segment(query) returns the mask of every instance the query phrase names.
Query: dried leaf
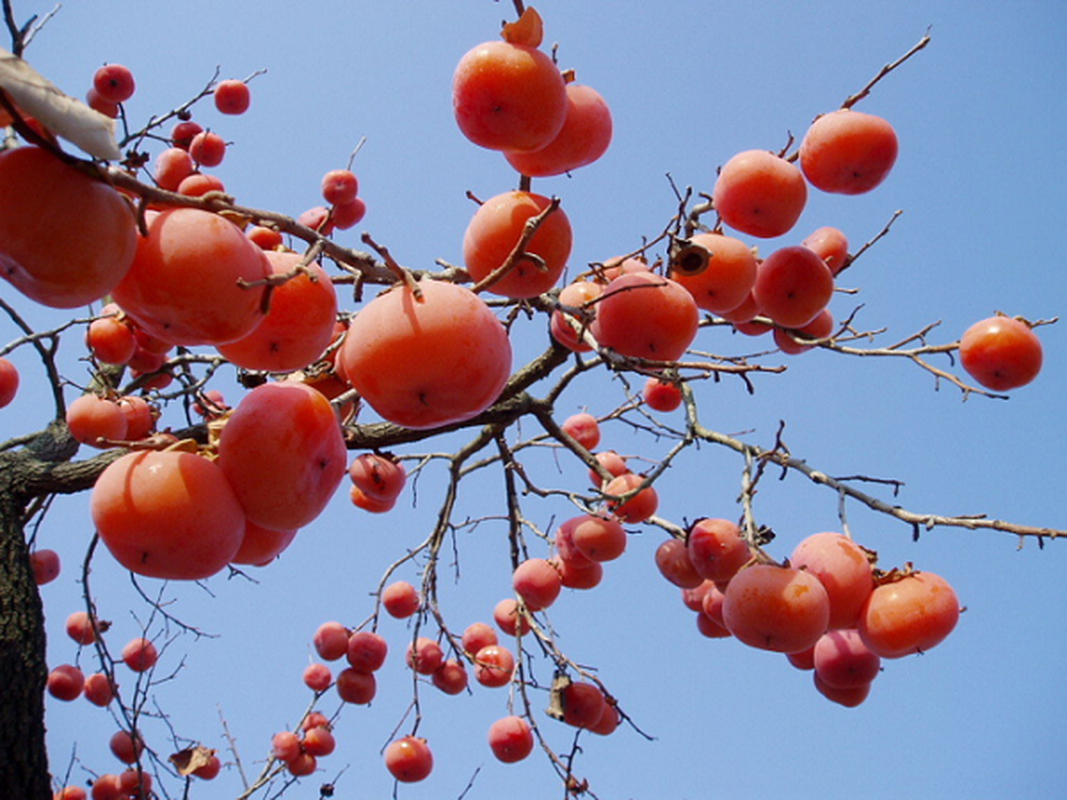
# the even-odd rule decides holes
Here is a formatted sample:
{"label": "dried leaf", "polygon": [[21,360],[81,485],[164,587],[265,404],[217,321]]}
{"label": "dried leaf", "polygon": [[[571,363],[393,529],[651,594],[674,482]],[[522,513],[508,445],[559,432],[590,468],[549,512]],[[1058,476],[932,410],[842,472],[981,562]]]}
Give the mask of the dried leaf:
{"label": "dried leaf", "polygon": [[562,672],[557,672],[554,677],[550,690],[549,697],[549,704],[545,711],[548,716],[557,720],[562,721],[564,717],[564,711],[562,697],[564,691],[571,685],[572,681],[566,673]]}
{"label": "dried leaf", "polygon": [[521,45],[535,48],[540,46],[543,40],[543,22],[539,13],[532,6],[527,6],[518,20],[504,25],[502,32],[503,39],[512,44]]}
{"label": "dried leaf", "polygon": [[192,748],[187,748],[172,755],[168,759],[175,767],[180,775],[184,777],[190,775],[198,769],[210,763],[212,758],[215,754],[216,750],[199,745]]}
{"label": "dried leaf", "polygon": [[67,140],[94,157],[109,160],[119,160],[122,155],[116,140],[114,120],[90,108],[80,101],[64,93],[25,61],[0,47],[0,85],[10,96],[15,105],[57,135]]}

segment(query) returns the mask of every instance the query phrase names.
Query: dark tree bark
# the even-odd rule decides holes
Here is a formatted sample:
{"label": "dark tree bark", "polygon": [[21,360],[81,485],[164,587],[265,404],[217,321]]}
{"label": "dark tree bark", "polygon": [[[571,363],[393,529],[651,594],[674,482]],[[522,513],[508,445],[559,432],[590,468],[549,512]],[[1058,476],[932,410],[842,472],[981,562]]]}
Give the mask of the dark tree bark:
{"label": "dark tree bark", "polygon": [[44,695],[48,673],[43,606],[34,578],[24,531],[28,506],[36,499],[50,494],[78,492],[90,488],[103,468],[119,454],[107,453],[85,462],[69,463],[78,447],[62,423],[55,423],[21,448],[0,452],[0,797],[30,800],[50,800],[52,793],[45,738]]}

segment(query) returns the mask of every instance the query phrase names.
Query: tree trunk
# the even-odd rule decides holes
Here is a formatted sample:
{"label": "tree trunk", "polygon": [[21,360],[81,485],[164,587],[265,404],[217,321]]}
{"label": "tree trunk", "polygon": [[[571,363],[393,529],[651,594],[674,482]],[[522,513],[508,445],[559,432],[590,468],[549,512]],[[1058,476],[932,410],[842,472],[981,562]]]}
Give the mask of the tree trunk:
{"label": "tree trunk", "polygon": [[33,800],[50,800],[52,795],[45,742],[44,697],[47,675],[45,630],[42,604],[34,578],[21,522],[24,509],[13,491],[11,478],[14,465],[0,458],[0,566],[0,797]]}
{"label": "tree trunk", "polygon": [[86,461],[70,463],[79,448],[64,424],[56,421],[38,435],[21,440],[29,443],[16,450],[12,445],[0,452],[0,797],[22,800],[51,800],[52,793],[45,739],[44,694],[48,677],[43,606],[33,573],[25,536],[26,510],[34,499],[53,494],[68,494],[88,490],[105,467],[123,453],[119,450],[106,452]]}

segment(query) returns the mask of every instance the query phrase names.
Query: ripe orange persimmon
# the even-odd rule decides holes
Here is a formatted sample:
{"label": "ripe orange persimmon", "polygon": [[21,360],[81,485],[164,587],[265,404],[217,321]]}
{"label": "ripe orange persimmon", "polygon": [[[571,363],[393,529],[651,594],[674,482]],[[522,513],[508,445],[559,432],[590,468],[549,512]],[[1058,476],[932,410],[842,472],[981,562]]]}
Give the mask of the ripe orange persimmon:
{"label": "ripe orange persimmon", "polygon": [[418,283],[421,299],[406,285],[396,286],[373,299],[354,317],[338,357],[339,368],[367,402],[385,419],[408,428],[424,429],[467,420],[482,412],[496,400],[510,375],[512,352],[506,330],[483,300],[463,286],[441,281],[423,280]]}
{"label": "ripe orange persimmon", "polygon": [[566,85],[567,105],[565,120],[560,132],[543,148],[528,152],[508,152],[504,155],[511,166],[521,173],[530,177],[545,177],[559,175],[592,163],[600,158],[607,150],[611,142],[613,125],[609,106],[599,92],[588,86],[570,82]]}
{"label": "ripe orange persimmon", "polygon": [[964,334],[960,342],[960,359],[965,370],[981,385],[995,391],[1006,391],[1024,386],[1034,380],[1041,370],[1043,359],[1043,349],[1040,341],[1029,325],[1014,318],[998,315],[975,323]]}
{"label": "ripe orange persimmon", "polygon": [[791,565],[809,572],[819,579],[827,591],[830,601],[830,620],[828,624],[831,629],[854,626],[861,609],[874,588],[872,565],[867,552],[843,533],[821,532],[807,537],[796,546],[790,558]]}
{"label": "ripe orange persimmon", "polygon": [[672,256],[670,276],[689,291],[700,308],[719,314],[736,309],[748,298],[755,284],[757,272],[757,262],[751,247],[735,237],[712,233],[696,234]]}
{"label": "ripe orange persimmon", "polygon": [[813,646],[827,629],[831,605],[826,591],[815,576],[801,570],[768,564],[756,564],[740,571],[731,579],[724,593],[723,618],[726,628],[739,640],[753,647],[785,653],[797,652]]}
{"label": "ripe orange persimmon", "polygon": [[161,212],[148,223],[148,236],[138,239],[137,254],[129,271],[113,292],[114,299],[143,331],[173,344],[185,345],[229,343],[247,336],[264,319],[266,288],[262,285],[242,289],[240,282],[260,282],[272,272],[265,253],[247,238],[237,226],[220,216],[194,208],[176,208]]}
{"label": "ripe orange persimmon", "polygon": [[51,153],[35,146],[22,146],[0,153],[0,275],[31,300],[54,308],[71,308],[87,305],[105,296],[123,279],[133,261],[138,239],[134,216],[126,201],[111,186],[64,162]]}
{"label": "ripe orange persimmon", "polygon": [[420,781],[429,776],[433,768],[433,758],[432,753],[425,739],[412,736],[408,736],[388,744],[384,754],[385,763],[388,770],[398,781],[407,783]]}
{"label": "ripe orange persimmon", "polygon": [[502,41],[492,41],[476,46],[463,56],[456,68],[453,81],[453,102],[456,121],[462,133],[472,142],[488,149],[508,151],[534,151],[546,146],[558,135],[564,124],[567,110],[567,95],[562,75],[550,57],[535,48]]}
{"label": "ripe orange persimmon", "polygon": [[593,335],[601,345],[612,348],[624,355],[662,361],[674,361],[684,354],[697,334],[699,322],[699,312],[692,295],[678,283],[649,271],[622,274],[608,284],[596,305],[596,316],[591,326]]}
{"label": "ripe orange persimmon", "polygon": [[891,124],[881,117],[848,109],[840,109],[821,116],[812,124],[801,143],[799,150],[800,165],[804,175],[812,185],[826,192],[852,195],[869,192],[883,182],[895,163],[898,152],[898,141],[896,133]]}
{"label": "ripe orange persimmon", "polygon": [[917,571],[881,585],[872,591],[858,617],[858,630],[863,641],[870,650],[884,658],[899,658],[909,654],[925,652],[945,639],[957,625],[960,611],[958,598],[952,586],[942,577],[932,572]]}
{"label": "ripe orange persimmon", "polygon": [[128,453],[107,467],[97,481],[91,496],[90,511],[97,531],[110,552],[124,567],[138,574],[157,578],[197,580],[211,576],[226,566],[237,552],[245,530],[245,514],[229,483],[215,462],[193,453],[174,451]]}
{"label": "ripe orange persimmon", "polygon": [[224,425],[218,444],[218,465],[233,489],[250,522],[272,530],[289,530],[305,526],[319,515],[338,487],[346,472],[347,454],[338,419],[329,401],[320,392],[302,383],[287,381],[261,385],[245,396]]}
{"label": "ripe orange persimmon", "polygon": [[[265,318],[246,336],[236,341],[218,346],[219,353],[238,366],[248,369],[275,372],[287,372],[303,368],[320,358],[333,337],[337,311],[336,291],[328,275],[317,262],[306,266],[307,272],[296,276],[272,289],[269,310]],[[304,257],[296,252],[264,251],[274,275],[288,273],[301,263]]]}
{"label": "ripe orange persimmon", "polygon": [[[465,232],[463,244],[464,262],[473,279],[480,282],[502,266],[521,240],[526,223],[549,208],[551,201],[542,195],[520,191],[513,191],[498,195],[484,202],[473,216]],[[572,232],[569,220],[562,208],[558,207],[544,218],[524,249],[532,258],[519,258],[506,274],[485,289],[491,293],[516,298],[536,297],[554,286],[565,268],[572,247]]]}
{"label": "ripe orange persimmon", "polygon": [[833,275],[824,261],[810,249],[802,246],[789,246],[778,249],[760,263],[753,292],[761,313],[785,328],[800,328],[811,322],[827,305],[833,296],[834,288]]}
{"label": "ripe orange persimmon", "polygon": [[713,205],[725,224],[743,233],[763,238],[780,236],[790,231],[799,218],[806,204],[807,190],[803,175],[798,167],[773,153],[761,150],[749,150],[735,155],[722,168],[713,191]]}

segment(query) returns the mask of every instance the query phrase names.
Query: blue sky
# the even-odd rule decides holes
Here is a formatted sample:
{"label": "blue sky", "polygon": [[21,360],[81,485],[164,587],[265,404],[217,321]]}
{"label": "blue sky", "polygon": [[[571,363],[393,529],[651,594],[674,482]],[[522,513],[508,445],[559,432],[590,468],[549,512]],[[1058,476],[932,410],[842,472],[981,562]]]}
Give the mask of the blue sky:
{"label": "blue sky", "polygon": [[[1060,153],[1067,122],[1066,10],[1061,3],[694,2],[580,4],[546,1],[538,5],[562,63],[604,95],[614,111],[616,137],[605,159],[572,175],[535,182],[535,190],[560,195],[577,233],[570,270],[633,249],[662,230],[676,209],[669,181],[710,193],[717,167],[741,149],[781,147],[930,31],[934,41],[858,107],[891,120],[901,137],[901,156],[887,183],[867,196],[848,198],[814,193],[796,229],[776,244],[792,244],[821,225],[837,225],[857,244],[876,234],[897,208],[905,211],[891,233],[845,274],[844,284],[862,291],[833,300],[839,318],[863,304],[856,323],[893,341],[941,320],[931,339],[946,343],[996,309],[1037,319],[1063,313],[1067,299],[1059,240],[1067,222],[1067,178]],[[651,741],[626,728],[607,739],[582,739],[577,769],[600,798],[796,797],[1049,798],[1067,794],[1067,771],[1054,753],[1067,711],[1064,546],[1021,543],[1007,534],[937,529],[912,542],[908,527],[849,505],[852,532],[888,565],[911,562],[949,578],[967,609],[953,637],[925,656],[887,662],[868,702],[854,710],[830,704],[783,657],[698,636],[692,616],[651,564],[659,533],[640,529],[596,592],[566,594],[551,611],[563,649],[599,674]],[[239,119],[195,112],[234,143],[219,173],[241,203],[295,214],[318,203],[319,179],[366,137],[355,164],[369,212],[361,226],[412,268],[460,260],[462,235],[473,208],[463,192],[489,197],[515,184],[503,158],[465,142],[451,118],[451,69],[468,48],[495,35],[508,3],[257,3],[100,3],[66,2],[27,53],[30,62],[71,94],[82,94],[101,62],[123,62],[135,71],[139,92],[127,106],[133,121],[163,112],[198,92],[218,66],[223,79],[267,70],[253,81],[253,109]],[[900,479],[906,483],[896,502],[913,511],[990,516],[1063,529],[1065,335],[1062,324],[1040,328],[1047,360],[1040,379],[1005,402],[961,395],[903,360],[848,358],[825,352],[764,358],[790,367],[783,376],[759,376],[753,396],[730,380],[700,386],[703,423],[767,446],[782,419],[791,451],[830,474]],[[248,769],[265,754],[271,734],[295,722],[311,698],[300,682],[314,629],[326,619],[359,624],[372,610],[371,592],[388,565],[423,539],[433,521],[441,480],[430,469],[389,516],[373,516],[352,508],[342,493],[280,560],[253,578],[163,588],[170,612],[217,638],[198,638],[156,626],[169,668],[186,659],[179,677],[153,691],[179,734],[222,749],[224,717]],[[509,708],[506,690],[476,689],[471,697],[447,697],[423,686],[421,731],[435,748],[436,769],[429,781],[400,788],[401,798],[458,798],[475,775],[467,797],[544,798],[563,794],[543,757],[501,766],[487,752],[484,731]],[[344,709],[337,726],[338,752],[322,761],[323,772],[286,796],[315,798],[319,782],[337,779],[338,797],[385,798],[393,789],[378,754],[408,709],[412,684],[399,659],[411,630],[385,619],[392,654],[373,707]],[[457,517],[484,520],[459,530],[440,591],[445,616],[456,629],[486,618],[510,585],[499,475],[482,475],[463,494]],[[67,571],[44,590],[53,663],[76,657],[61,623],[80,603],[76,571],[91,533],[85,496],[60,500],[38,531],[39,543],[61,551]],[[673,467],[660,489],[664,517],[735,516],[741,466],[732,455],[705,446]],[[783,558],[806,534],[839,528],[837,497],[795,475],[762,484],[756,513],[780,535],[769,551]],[[56,772],[76,754],[73,776],[118,769],[105,744],[115,727],[108,714],[81,702],[49,705],[50,748]],[[150,613],[106,554],[96,556],[91,582],[118,649]],[[47,420],[40,370],[19,351],[25,391],[0,417],[0,437],[20,433]],[[624,396],[620,383],[593,376],[578,383],[558,404],[560,418],[582,409],[607,414]],[[604,426],[604,445],[656,459],[669,447],[614,423]],[[730,354],[756,353],[771,345],[714,330],[701,335],[700,348]],[[542,458],[533,464],[539,479],[554,486],[585,479],[577,465]],[[566,504],[529,498],[523,509],[542,528],[571,514]],[[232,767],[199,796],[236,797],[241,781]],[[82,378],[78,335],[62,351],[68,376]],[[543,329],[531,326],[516,351],[529,356],[543,346]],[[566,752],[572,732],[545,720],[552,746]],[[34,324],[48,325],[56,316],[27,307]],[[0,342],[16,338],[12,325],[0,322]],[[226,374],[220,387],[235,399],[240,391]],[[357,247],[357,231],[337,238]]]}

